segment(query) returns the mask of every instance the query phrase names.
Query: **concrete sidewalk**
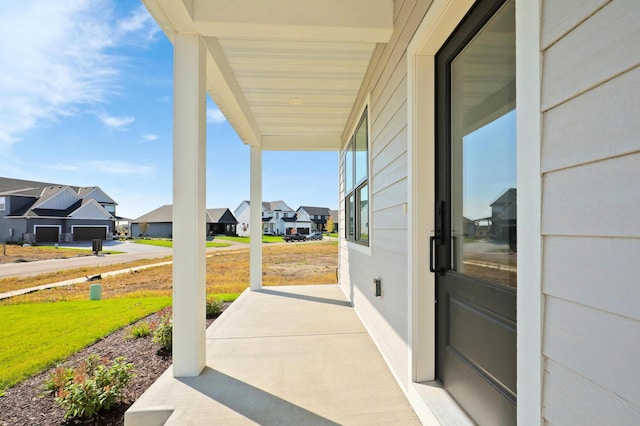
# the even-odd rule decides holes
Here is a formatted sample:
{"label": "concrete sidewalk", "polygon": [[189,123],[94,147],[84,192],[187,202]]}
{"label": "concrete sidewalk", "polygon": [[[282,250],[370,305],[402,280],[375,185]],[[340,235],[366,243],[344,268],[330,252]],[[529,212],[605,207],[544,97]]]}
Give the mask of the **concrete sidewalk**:
{"label": "concrete sidewalk", "polygon": [[207,366],[198,378],[173,378],[169,368],[125,414],[126,426],[146,425],[243,425],[248,424],[277,425],[404,425],[421,424],[361,322],[337,285],[269,287],[260,292],[247,291],[218,318],[207,331]]}

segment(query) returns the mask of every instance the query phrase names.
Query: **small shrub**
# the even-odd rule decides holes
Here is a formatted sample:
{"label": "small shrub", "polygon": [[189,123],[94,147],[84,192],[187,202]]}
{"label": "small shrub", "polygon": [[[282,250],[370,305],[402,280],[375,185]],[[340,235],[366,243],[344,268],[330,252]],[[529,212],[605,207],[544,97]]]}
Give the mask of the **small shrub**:
{"label": "small shrub", "polygon": [[162,316],[160,321],[155,329],[153,336],[153,342],[159,345],[163,350],[167,351],[171,351],[172,347],[172,316],[170,311],[162,315]]}
{"label": "small shrub", "polygon": [[76,368],[57,368],[45,383],[45,389],[54,392],[56,403],[65,410],[65,419],[90,417],[102,410],[108,410],[113,405],[123,399],[123,392],[125,387],[134,376],[133,371],[133,364],[129,363],[122,357],[118,357],[108,366],[106,361],[95,355],[91,355]]}
{"label": "small shrub", "polygon": [[206,304],[206,318],[215,318],[221,314],[223,309],[224,305],[223,301],[221,299],[212,297],[207,299]]}
{"label": "small shrub", "polygon": [[131,338],[141,338],[146,337],[151,335],[152,331],[149,322],[143,321],[131,327],[129,334]]}
{"label": "small shrub", "polygon": [[53,371],[49,377],[45,380],[44,385],[45,390],[54,393],[61,389],[65,387],[67,383],[72,382],[76,371],[72,368],[68,368],[58,367]]}

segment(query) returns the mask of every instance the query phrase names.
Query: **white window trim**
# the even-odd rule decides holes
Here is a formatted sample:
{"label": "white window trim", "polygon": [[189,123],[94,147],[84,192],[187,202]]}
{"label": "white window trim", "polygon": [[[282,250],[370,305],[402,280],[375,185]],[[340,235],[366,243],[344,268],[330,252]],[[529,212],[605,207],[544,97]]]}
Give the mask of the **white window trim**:
{"label": "white window trim", "polygon": [[[408,120],[409,193],[408,241],[410,289],[409,296],[409,400],[423,422],[427,424],[448,423],[456,419],[464,423],[464,414],[444,390],[419,383],[435,379],[435,281],[433,275],[424,272],[424,261],[429,255],[428,238],[434,223],[433,189],[434,145],[434,59],[436,53],[473,4],[474,0],[435,0],[425,16],[407,50],[408,80]],[[518,208],[522,226],[518,226],[518,249],[519,255],[517,340],[518,424],[540,425],[541,421],[543,366],[542,362],[543,302],[541,283],[542,246],[541,229],[541,187],[540,160],[541,140],[540,76],[541,63],[540,44],[541,0],[516,0],[517,124],[517,158],[519,199]]]}
{"label": "white window trim", "polygon": [[74,234],[74,230],[76,227],[87,228],[105,228],[107,237],[109,234],[109,226],[107,225],[83,225],[77,224],[79,225],[72,225],[71,228],[71,233]]}
{"label": "white window trim", "polygon": [[0,211],[2,211],[6,210],[6,197],[2,196],[1,198],[0,196]]}
{"label": "white window trim", "polygon": [[34,225],[34,235],[37,234],[37,229],[40,228],[58,228],[58,235],[60,236],[62,233],[62,226],[60,225]]}

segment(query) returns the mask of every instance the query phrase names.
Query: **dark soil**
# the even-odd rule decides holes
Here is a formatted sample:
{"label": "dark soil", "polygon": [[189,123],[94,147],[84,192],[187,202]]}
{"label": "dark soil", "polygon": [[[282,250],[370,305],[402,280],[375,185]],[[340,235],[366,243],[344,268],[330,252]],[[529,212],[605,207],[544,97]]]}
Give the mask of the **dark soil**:
{"label": "dark soil", "polygon": [[[5,391],[5,395],[0,398],[0,426],[88,425],[115,426],[124,425],[124,413],[171,364],[171,355],[158,350],[158,345],[153,343],[151,336],[135,339],[129,337],[129,326],[102,339],[78,352],[58,366],[66,367],[75,366],[92,354],[96,354],[105,359],[112,360],[119,356],[125,357],[126,361],[134,364],[136,377],[129,383],[125,391],[124,402],[108,411],[99,414],[94,418],[77,421],[64,421],[64,411],[55,404],[54,397],[43,390],[44,382],[52,372],[53,367]],[[159,321],[159,314],[154,314],[140,321]],[[215,320],[207,319],[207,327]],[[229,305],[225,302],[225,308]]]}

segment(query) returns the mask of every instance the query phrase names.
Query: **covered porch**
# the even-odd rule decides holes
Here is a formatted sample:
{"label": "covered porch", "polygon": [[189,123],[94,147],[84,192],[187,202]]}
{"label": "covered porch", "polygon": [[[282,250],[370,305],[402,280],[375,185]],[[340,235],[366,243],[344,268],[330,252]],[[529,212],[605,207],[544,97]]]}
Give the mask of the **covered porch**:
{"label": "covered porch", "polygon": [[[356,287],[361,282],[370,282],[372,270],[349,268],[351,257],[372,256],[373,246],[339,240],[339,285],[278,289],[262,287],[262,156],[264,151],[335,151],[344,153],[357,127],[366,135],[374,135],[374,119],[394,117],[372,104],[384,94],[367,89],[386,66],[405,26],[393,22],[407,19],[413,6],[406,2],[404,15],[399,14],[403,3],[390,0],[271,0],[245,0],[241,7],[223,0],[142,0],[174,47],[174,116],[173,225],[174,261],[173,284],[173,367],[128,411],[126,424],[230,424],[250,422],[261,424],[403,424],[420,423],[408,400],[409,327],[410,321],[402,318],[409,310],[407,263],[400,255],[409,246],[403,224],[395,225],[377,252],[395,262],[387,269],[389,290],[397,280],[396,290],[384,299]],[[250,147],[250,288],[209,330],[205,330],[206,271],[204,251],[206,174],[206,94],[212,97],[242,141]],[[406,190],[374,178],[373,138],[359,148],[360,165],[371,171],[370,185],[360,184],[361,216],[373,215],[367,192],[393,192],[391,215],[403,223],[408,213]],[[344,170],[336,178],[340,229],[346,229]],[[389,319],[379,316],[378,311],[390,314]],[[403,132],[394,138],[401,145]],[[398,252],[385,256],[385,248]],[[388,168],[402,172],[404,166]]]}
{"label": "covered porch", "polygon": [[198,377],[175,378],[169,369],[159,379],[127,412],[125,421],[128,426],[140,425],[273,424],[333,425],[340,424],[420,424],[407,399],[392,375],[369,335],[339,287],[335,285],[271,287],[255,292],[247,291],[208,328],[206,335],[206,366]]}

